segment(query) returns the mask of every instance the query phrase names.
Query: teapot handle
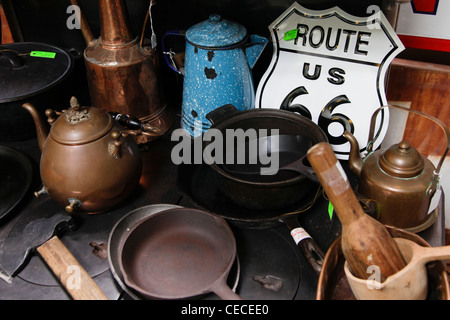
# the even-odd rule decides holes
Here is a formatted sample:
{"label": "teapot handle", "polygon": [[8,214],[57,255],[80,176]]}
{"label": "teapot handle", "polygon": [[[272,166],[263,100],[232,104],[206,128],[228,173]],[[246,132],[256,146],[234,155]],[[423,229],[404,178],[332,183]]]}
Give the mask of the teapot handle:
{"label": "teapot handle", "polygon": [[443,129],[446,139],[446,148],[438,164],[435,174],[438,175],[450,147],[450,132],[448,127],[440,120],[432,116],[419,111],[410,109],[403,107],[395,105],[384,105],[377,109],[372,115],[369,133],[368,141],[366,149],[368,153],[372,152],[373,146],[374,141],[373,140],[375,128],[375,124],[377,115],[381,109],[388,107],[397,109],[413,113],[420,115],[433,121],[437,124]]}

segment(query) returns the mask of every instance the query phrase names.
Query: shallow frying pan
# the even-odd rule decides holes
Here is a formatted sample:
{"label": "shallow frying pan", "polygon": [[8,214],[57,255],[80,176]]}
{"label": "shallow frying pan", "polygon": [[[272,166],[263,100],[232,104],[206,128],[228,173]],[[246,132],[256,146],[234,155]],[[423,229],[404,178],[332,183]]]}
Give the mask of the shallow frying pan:
{"label": "shallow frying pan", "polygon": [[138,222],[135,226],[128,230],[120,245],[119,266],[127,286],[135,290],[148,299],[185,299],[211,292],[215,293],[223,299],[242,299],[229,288],[226,282],[228,275],[236,257],[236,243],[233,233],[224,219],[202,210],[186,208],[174,208],[156,213]]}
{"label": "shallow frying pan", "polygon": [[29,159],[25,155],[20,152],[8,147],[0,146],[0,220],[15,208],[25,195],[31,185],[33,172],[32,165]]}
{"label": "shallow frying pan", "polygon": [[[108,241],[108,262],[113,276],[116,281],[129,297],[135,300],[141,300],[145,298],[137,292],[127,286],[124,281],[124,277],[119,265],[120,253],[120,245],[128,234],[129,230],[145,219],[159,212],[176,208],[183,208],[180,206],[169,204],[151,204],[153,205],[142,206],[131,211],[124,216],[115,224],[110,233]],[[239,259],[237,257],[228,277],[228,285],[235,291],[239,282],[240,268]],[[204,300],[217,299],[217,297],[213,294],[207,294],[196,298]]]}

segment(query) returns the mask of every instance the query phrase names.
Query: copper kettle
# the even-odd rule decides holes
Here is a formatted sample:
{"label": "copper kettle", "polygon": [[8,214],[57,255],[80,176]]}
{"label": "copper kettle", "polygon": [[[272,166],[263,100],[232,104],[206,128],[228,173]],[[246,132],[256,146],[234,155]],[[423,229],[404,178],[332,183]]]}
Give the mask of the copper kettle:
{"label": "copper kettle", "polygon": [[114,207],[127,197],[135,188],[139,182],[142,168],[142,161],[140,151],[132,135],[142,133],[135,130],[126,130],[105,111],[95,107],[81,107],[76,98],[72,97],[70,103],[71,107],[61,112],[46,110],[48,121],[51,125],[50,133],[38,110],[28,102],[22,106],[30,113],[35,123],[39,147],[41,149],[40,170],[41,179],[44,187],[41,191],[47,193],[57,202],[64,206],[67,212],[80,211],[90,213],[98,213],[106,211]]}
{"label": "copper kettle", "polygon": [[[407,230],[411,232],[419,232],[426,229],[435,221],[436,215],[429,212],[431,199],[439,188],[439,172],[449,148],[450,135],[449,130],[440,120],[424,113],[398,106],[383,106],[376,110],[372,116],[367,148],[366,146],[367,156],[362,160],[358,143],[350,132],[346,131],[344,135],[350,143],[351,147],[349,159],[350,170],[359,177],[358,192],[364,196],[373,200],[377,203],[377,219],[382,223]],[[422,155],[405,140],[386,149],[372,151],[376,117],[379,111],[385,107],[396,108],[421,115],[437,123],[444,131],[447,141],[447,147],[439,163],[437,169],[426,157]]]}

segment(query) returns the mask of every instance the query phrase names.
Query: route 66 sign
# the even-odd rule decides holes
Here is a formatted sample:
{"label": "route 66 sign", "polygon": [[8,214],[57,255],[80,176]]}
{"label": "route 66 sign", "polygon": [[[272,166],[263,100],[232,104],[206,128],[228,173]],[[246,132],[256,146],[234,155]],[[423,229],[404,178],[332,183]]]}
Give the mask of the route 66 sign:
{"label": "route 66 sign", "polygon": [[[319,125],[326,134],[338,159],[347,160],[351,145],[342,135],[345,130],[351,132],[359,142],[361,154],[365,151],[368,137],[371,117],[375,110],[387,103],[384,86],[386,72],[392,59],[405,48],[381,11],[369,17],[358,17],[350,15],[337,7],[320,11],[311,11],[295,3],[269,26],[274,48],[271,63],[259,83],[256,94],[256,108],[277,108],[297,112],[307,117]],[[380,145],[386,134],[389,121],[389,114],[387,110],[378,114],[373,145],[374,149]]]}

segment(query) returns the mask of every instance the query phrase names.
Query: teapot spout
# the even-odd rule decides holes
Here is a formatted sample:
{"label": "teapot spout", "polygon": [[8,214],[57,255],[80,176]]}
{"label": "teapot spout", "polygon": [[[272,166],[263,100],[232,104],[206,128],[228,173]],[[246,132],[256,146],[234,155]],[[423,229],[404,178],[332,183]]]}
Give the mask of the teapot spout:
{"label": "teapot spout", "polygon": [[245,51],[250,69],[253,69],[254,66],[262,53],[268,42],[268,39],[265,38],[257,35],[250,35],[250,42],[245,49]]}
{"label": "teapot spout", "polygon": [[43,119],[38,111],[34,106],[29,103],[26,103],[22,105],[22,109],[23,108],[29,112],[33,119],[35,124],[37,136],[38,144],[41,151],[43,150],[43,147],[48,135],[48,129]]}
{"label": "teapot spout", "polygon": [[362,169],[363,161],[360,155],[358,142],[354,136],[350,133],[350,132],[346,131],[342,135],[350,142],[351,150],[350,148],[349,161],[349,167],[350,169],[355,175],[360,176],[360,174]]}

